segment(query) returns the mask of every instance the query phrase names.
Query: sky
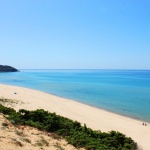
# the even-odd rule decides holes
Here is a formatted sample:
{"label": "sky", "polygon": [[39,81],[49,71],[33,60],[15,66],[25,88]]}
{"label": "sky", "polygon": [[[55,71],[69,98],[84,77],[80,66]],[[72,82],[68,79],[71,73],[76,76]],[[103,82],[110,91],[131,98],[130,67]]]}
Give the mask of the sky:
{"label": "sky", "polygon": [[9,65],[21,69],[150,69],[150,0],[0,0],[0,65]]}

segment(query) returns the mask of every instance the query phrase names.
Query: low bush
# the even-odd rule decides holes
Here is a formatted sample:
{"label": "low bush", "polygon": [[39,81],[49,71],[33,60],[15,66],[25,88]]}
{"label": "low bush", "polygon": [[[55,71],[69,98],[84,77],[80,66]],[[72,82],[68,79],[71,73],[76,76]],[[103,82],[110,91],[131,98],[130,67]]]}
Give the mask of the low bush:
{"label": "low bush", "polygon": [[5,107],[1,105],[0,106],[0,112],[9,115],[8,119],[13,120],[16,124],[21,125],[27,125],[31,126],[44,130],[48,132],[52,132],[58,135],[63,137],[71,144],[78,148],[82,147],[88,150],[136,150],[137,148],[137,144],[130,138],[125,136],[124,134],[114,131],[107,133],[99,131],[95,131],[91,129],[86,127],[86,125],[82,126],[79,122],[75,121],[69,119],[55,114],[56,113],[51,113],[42,109],[39,109],[34,111],[30,111],[23,109],[19,110],[17,113],[14,109]]}

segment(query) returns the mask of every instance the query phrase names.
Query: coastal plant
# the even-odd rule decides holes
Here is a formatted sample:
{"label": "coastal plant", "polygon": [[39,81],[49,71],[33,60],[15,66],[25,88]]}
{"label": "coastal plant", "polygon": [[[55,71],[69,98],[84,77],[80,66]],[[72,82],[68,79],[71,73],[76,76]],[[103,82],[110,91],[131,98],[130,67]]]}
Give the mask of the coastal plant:
{"label": "coastal plant", "polygon": [[44,145],[49,146],[49,142],[42,137],[39,142],[43,144],[41,145]]}
{"label": "coastal plant", "polygon": [[23,147],[24,146],[21,142],[14,138],[11,138],[14,144],[16,144],[18,146]]}
{"label": "coastal plant", "polygon": [[[5,107],[5,106],[0,105],[0,112],[4,113],[8,115],[8,119],[13,120],[15,121],[16,125],[27,125],[35,127],[41,130],[45,130],[45,131],[53,133],[64,138],[68,141],[68,143],[73,145],[78,148],[84,148],[88,150],[136,150],[137,148],[137,144],[130,138],[119,132],[113,131],[107,132],[109,133],[99,131],[95,131],[89,128],[86,125],[82,126],[79,122],[54,114],[56,113],[51,113],[42,109],[39,109],[34,111],[30,111],[23,109],[19,110],[17,113],[14,109]],[[42,141],[38,141],[37,144],[39,145],[43,145],[44,140]]]}
{"label": "coastal plant", "polygon": [[1,104],[0,105],[0,112],[6,115],[11,115],[16,113],[16,111],[12,108],[6,107]]}
{"label": "coastal plant", "polygon": [[53,146],[59,150],[66,150],[60,146],[56,145]]}
{"label": "coastal plant", "polygon": [[37,140],[35,145],[37,145],[41,147],[42,145],[43,147],[43,143],[41,141]]}
{"label": "coastal plant", "polygon": [[2,124],[3,127],[8,127],[8,123],[4,122]]}
{"label": "coastal plant", "polygon": [[20,138],[20,140],[24,142],[31,143],[31,140],[27,138]]}
{"label": "coastal plant", "polygon": [[15,133],[20,136],[24,136],[23,132],[21,131],[16,130]]}

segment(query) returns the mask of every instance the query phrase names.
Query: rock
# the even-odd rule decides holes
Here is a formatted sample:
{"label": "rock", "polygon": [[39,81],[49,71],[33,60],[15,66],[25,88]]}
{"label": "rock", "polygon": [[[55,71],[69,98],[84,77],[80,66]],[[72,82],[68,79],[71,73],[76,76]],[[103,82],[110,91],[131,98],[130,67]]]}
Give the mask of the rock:
{"label": "rock", "polygon": [[17,72],[20,71],[15,68],[10,66],[4,65],[0,65],[0,72]]}

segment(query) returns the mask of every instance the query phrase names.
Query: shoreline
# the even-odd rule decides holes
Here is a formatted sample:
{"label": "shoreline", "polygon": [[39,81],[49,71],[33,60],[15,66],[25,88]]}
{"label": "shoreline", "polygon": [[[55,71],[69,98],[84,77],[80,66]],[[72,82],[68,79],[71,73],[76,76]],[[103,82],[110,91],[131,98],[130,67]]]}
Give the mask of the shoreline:
{"label": "shoreline", "polygon": [[86,105],[100,110],[114,114],[127,118],[135,120],[146,123],[146,124],[150,124],[150,121],[146,121],[139,118],[133,117],[119,113],[111,111],[112,110],[107,110],[103,108],[94,106],[95,105],[91,105],[87,103],[84,103],[74,99],[65,98],[65,97],[50,93],[36,89],[35,89],[24,87],[14,85],[4,84],[0,83],[0,87],[2,85],[12,86],[16,87],[23,88],[31,90],[35,90],[36,91],[41,92],[54,96],[58,98],[60,98],[64,99],[68,101],[72,101],[76,102],[80,104]]}
{"label": "shoreline", "polygon": [[[77,120],[79,122],[83,125],[85,122],[86,126],[95,130],[100,130],[103,132],[107,132],[113,130],[118,131],[133,139],[141,147],[145,150],[148,150],[150,146],[149,140],[147,139],[150,139],[150,123],[141,120],[135,119],[121,115],[96,107],[85,104],[74,100],[68,99],[40,91],[22,87],[0,84],[0,97],[2,98],[14,99],[20,101],[21,103],[13,107],[17,110],[22,108],[30,110],[41,109],[48,110],[46,111],[54,112],[59,115],[69,118],[73,120]],[[143,126],[142,124],[143,122],[147,124],[147,126]]]}
{"label": "shoreline", "polygon": [[27,88],[29,87],[24,87],[13,85],[6,84],[0,83],[0,87],[2,85],[12,86],[20,88],[26,88],[24,89],[34,90],[40,92],[41,92],[54,96],[58,98],[60,98],[64,99],[68,101],[72,101],[76,102],[80,104],[86,105],[100,110],[114,114],[127,118],[135,120],[146,123],[146,124],[150,124],[150,121],[143,120],[139,118],[135,117],[132,117],[128,115],[122,114],[118,112],[119,113],[109,110],[107,110],[103,108],[88,104],[89,103],[84,103],[77,100],[68,98],[54,94],[43,91],[37,89]]}
{"label": "shoreline", "polygon": [[[149,124],[150,124],[150,121],[146,121],[139,118],[133,117],[126,115],[120,113],[120,114],[116,112],[110,111],[112,110],[107,110],[103,108],[94,106],[95,105],[91,105],[87,103],[87,104],[82,102],[76,101],[78,100],[70,99],[66,98],[62,96],[60,96],[46,92],[43,92],[54,96],[65,99],[69,101],[74,101],[80,104],[86,105],[90,107],[92,107],[96,109],[100,109],[99,110],[111,113],[117,115],[127,118],[132,119],[137,121],[142,122]],[[42,92],[44,91],[36,90]],[[30,89],[32,90],[33,90],[35,89]],[[31,88],[27,88],[29,89]]]}

